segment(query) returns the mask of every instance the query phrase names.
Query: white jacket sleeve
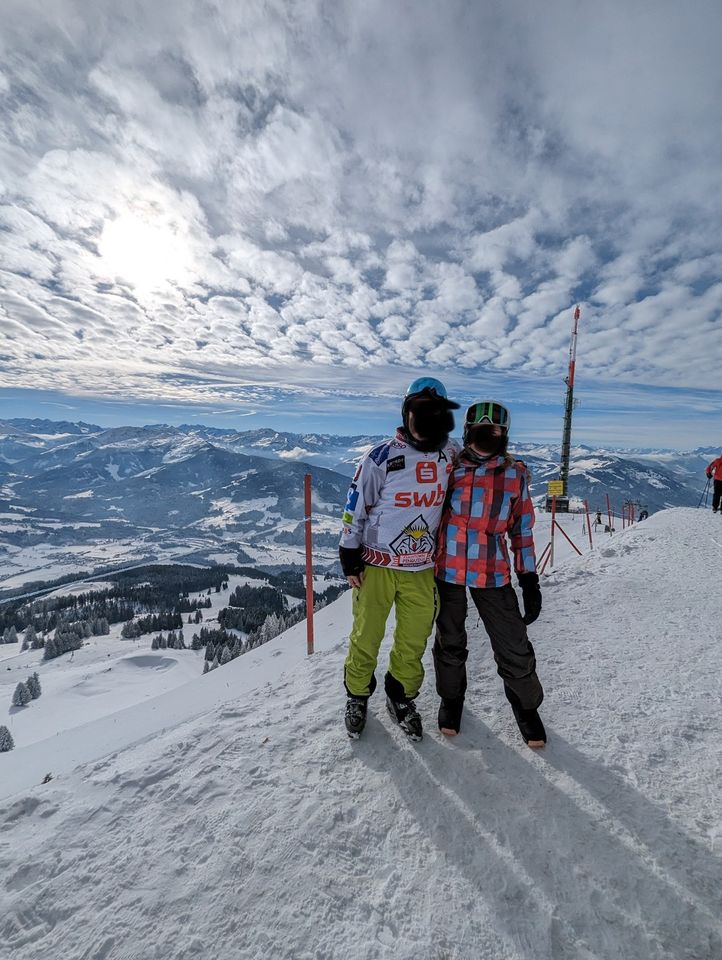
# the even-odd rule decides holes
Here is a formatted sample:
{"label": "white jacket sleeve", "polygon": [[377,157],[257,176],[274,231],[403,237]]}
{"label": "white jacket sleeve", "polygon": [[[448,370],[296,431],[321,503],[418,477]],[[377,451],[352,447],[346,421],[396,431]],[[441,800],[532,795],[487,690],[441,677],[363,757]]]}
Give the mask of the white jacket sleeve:
{"label": "white jacket sleeve", "polygon": [[361,546],[363,539],[363,533],[369,510],[377,503],[386,475],[386,466],[384,462],[379,466],[373,458],[374,451],[370,451],[361,462],[349,489],[347,500],[343,515],[343,528],[340,541],[341,547],[354,548]]}

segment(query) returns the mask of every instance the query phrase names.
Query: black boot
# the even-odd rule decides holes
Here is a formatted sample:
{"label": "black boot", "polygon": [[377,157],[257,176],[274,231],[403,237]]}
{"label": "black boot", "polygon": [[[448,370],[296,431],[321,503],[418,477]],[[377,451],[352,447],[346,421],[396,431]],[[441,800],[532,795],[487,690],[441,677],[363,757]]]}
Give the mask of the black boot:
{"label": "black boot", "polygon": [[389,712],[392,717],[406,734],[411,741],[420,741],[423,736],[422,722],[413,700],[396,701],[387,696],[387,705]]}
{"label": "black boot", "polygon": [[448,699],[442,698],[439,709],[438,718],[438,723],[439,729],[446,733],[452,731],[457,734],[460,732],[460,727],[461,719],[464,703],[464,697]]}
{"label": "black boot", "polygon": [[399,725],[411,741],[420,741],[423,735],[422,722],[413,699],[408,698],[400,682],[388,672],[385,678],[385,688],[387,696],[387,707],[391,716]]}
{"label": "black boot", "polygon": [[547,740],[545,728],[536,708],[532,709],[524,709],[515,693],[505,684],[505,694],[511,706],[520,731],[525,742],[535,747],[544,745]]}
{"label": "black boot", "polygon": [[345,725],[349,738],[354,739],[359,738],[365,726],[367,713],[367,704],[368,698],[349,695],[347,699],[345,715]]}

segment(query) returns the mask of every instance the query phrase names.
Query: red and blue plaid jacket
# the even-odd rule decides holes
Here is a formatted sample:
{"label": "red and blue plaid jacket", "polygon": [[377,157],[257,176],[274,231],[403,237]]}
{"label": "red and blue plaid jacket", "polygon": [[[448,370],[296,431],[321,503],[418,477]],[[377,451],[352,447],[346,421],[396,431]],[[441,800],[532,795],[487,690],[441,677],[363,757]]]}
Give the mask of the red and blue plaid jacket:
{"label": "red and blue plaid jacket", "polygon": [[439,531],[435,568],[438,579],[475,588],[501,587],[510,582],[510,563],[506,539],[508,535],[514,555],[514,568],[517,573],[535,572],[536,562],[532,529],[536,520],[529,492],[527,470],[523,463],[498,456],[483,464],[475,464],[461,455],[450,478],[446,506]]}

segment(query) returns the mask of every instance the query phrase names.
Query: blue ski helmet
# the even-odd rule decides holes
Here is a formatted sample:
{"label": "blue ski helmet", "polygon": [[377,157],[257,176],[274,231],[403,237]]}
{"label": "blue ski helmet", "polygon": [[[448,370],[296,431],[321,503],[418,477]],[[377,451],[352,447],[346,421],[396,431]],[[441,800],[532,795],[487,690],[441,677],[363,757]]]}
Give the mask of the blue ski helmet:
{"label": "blue ski helmet", "polygon": [[[418,400],[437,401],[428,406],[436,409],[436,413],[431,415],[436,417],[436,421],[429,432],[435,436],[431,440],[431,449],[440,448],[448,439],[448,435],[454,430],[454,422],[451,410],[459,408],[459,404],[448,399],[446,389],[439,379],[430,377],[419,377],[410,384],[406,392],[402,406],[402,419],[404,428],[409,432],[409,406]],[[439,441],[434,443],[434,438]]]}
{"label": "blue ski helmet", "polygon": [[406,391],[405,398],[426,393],[447,401],[447,406],[452,409],[458,409],[460,405],[449,400],[446,389],[441,381],[432,377],[419,377],[411,382]]}

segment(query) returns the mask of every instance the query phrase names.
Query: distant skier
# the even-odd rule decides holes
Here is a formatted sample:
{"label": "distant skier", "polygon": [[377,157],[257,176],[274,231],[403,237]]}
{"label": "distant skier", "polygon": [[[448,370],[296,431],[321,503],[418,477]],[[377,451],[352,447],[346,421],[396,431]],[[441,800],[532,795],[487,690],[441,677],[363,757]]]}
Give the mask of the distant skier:
{"label": "distant skier", "polygon": [[713,480],[713,492],[712,507],[714,514],[720,510],[720,501],[722,497],[722,455],[711,462],[706,469],[706,474],[707,478]]}
{"label": "distant skier", "polygon": [[[534,651],[525,627],[538,619],[542,604],[532,530],[535,520],[526,467],[506,453],[511,416],[502,404],[486,401],[473,404],[467,411],[464,432],[464,447],[452,475],[440,532],[435,575],[441,603],[433,651],[438,695],[442,698],[437,722],[444,735],[456,735],[460,730],[466,687],[467,635],[465,625],[467,610],[467,588],[489,635],[499,675],[523,737],[530,747],[542,747],[546,741],[545,729],[537,711],[543,699],[543,690],[537,675]],[[525,613],[522,617],[515,592],[511,585],[507,535],[514,555],[514,566],[523,595]]]}
{"label": "distant skier", "polygon": [[442,382],[423,376],[410,384],[402,405],[402,425],[393,437],[374,447],[361,461],[349,490],[339,550],[342,569],[353,589],[353,625],[343,674],[348,698],[344,723],[351,739],[359,737],[365,725],[368,700],[376,686],[375,669],[388,615],[395,604],[396,627],[384,684],[389,711],[412,741],[422,738],[422,723],[414,702],[424,677],[422,659],[437,611],[437,595],[434,582],[434,556],[438,529],[449,478],[459,447],[448,439],[454,425],[452,410],[460,405],[449,400]]}
{"label": "distant skier", "polygon": [[640,522],[648,518],[649,517],[649,513],[646,507],[644,507],[640,510],[639,517],[640,518],[638,518]]}

